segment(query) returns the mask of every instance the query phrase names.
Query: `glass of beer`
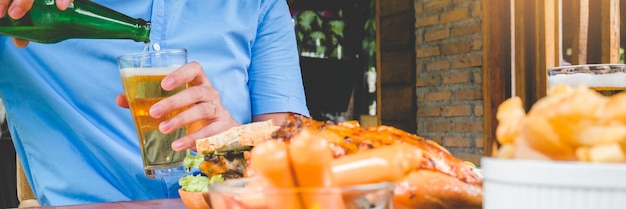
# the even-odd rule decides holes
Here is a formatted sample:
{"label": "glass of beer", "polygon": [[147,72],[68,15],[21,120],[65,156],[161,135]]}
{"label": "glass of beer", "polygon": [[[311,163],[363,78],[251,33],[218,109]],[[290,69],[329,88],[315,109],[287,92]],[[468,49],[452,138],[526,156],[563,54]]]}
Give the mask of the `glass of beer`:
{"label": "glass of beer", "polygon": [[590,64],[586,65],[582,65],[562,66],[548,69],[548,88],[561,84],[569,85],[573,87],[582,86],[588,87],[604,95],[609,96],[622,92],[626,89],[626,65],[622,64]]}
{"label": "glass of beer", "polygon": [[172,150],[171,143],[186,134],[186,127],[180,129],[170,134],[164,134],[160,132],[158,127],[160,123],[171,118],[179,112],[174,112],[158,119],[154,118],[149,115],[149,110],[152,105],[165,98],[173,95],[185,89],[188,86],[182,86],[170,91],[163,90],[161,86],[161,81],[170,73],[187,63],[187,53],[186,49],[168,49],[164,50],[123,55],[117,58],[124,89],[135,124],[139,141],[143,163],[144,170],[147,177],[155,178],[181,176],[185,174],[185,170],[183,166],[183,160],[186,154],[185,152],[177,152]]}

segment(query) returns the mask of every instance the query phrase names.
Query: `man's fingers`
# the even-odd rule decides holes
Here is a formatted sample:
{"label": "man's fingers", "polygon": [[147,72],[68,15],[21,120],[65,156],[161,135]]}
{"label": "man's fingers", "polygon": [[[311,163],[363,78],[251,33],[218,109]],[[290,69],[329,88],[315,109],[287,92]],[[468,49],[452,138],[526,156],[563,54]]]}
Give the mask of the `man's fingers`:
{"label": "man's fingers", "polygon": [[166,76],[163,80],[161,85],[164,90],[171,90],[181,85],[188,83],[192,86],[197,86],[202,85],[207,86],[213,88],[210,82],[204,73],[202,66],[197,62],[189,62],[180,68]]}
{"label": "man's fingers", "polygon": [[57,6],[60,10],[64,10],[68,8],[69,6],[73,1],[74,0],[57,0],[56,4]]}
{"label": "man's fingers", "polygon": [[14,19],[19,19],[23,17],[32,7],[34,0],[13,0],[7,10],[9,16]]}
{"label": "man's fingers", "polygon": [[22,39],[17,38],[13,38],[14,45],[20,48],[24,48],[25,47],[28,45],[29,41]]}
{"label": "man's fingers", "polygon": [[6,15],[7,9],[9,6],[10,0],[0,0],[0,18],[4,17]]}
{"label": "man's fingers", "polygon": [[129,108],[129,106],[126,95],[124,94],[119,94],[116,98],[116,102],[118,106],[125,108]]}

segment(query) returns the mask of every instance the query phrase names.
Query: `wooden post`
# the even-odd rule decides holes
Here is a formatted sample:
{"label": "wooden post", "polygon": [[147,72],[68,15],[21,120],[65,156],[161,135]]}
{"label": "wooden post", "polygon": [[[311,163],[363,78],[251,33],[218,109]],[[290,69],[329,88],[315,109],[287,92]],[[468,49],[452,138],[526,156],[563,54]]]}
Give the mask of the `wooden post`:
{"label": "wooden post", "polygon": [[523,0],[514,0],[514,32],[515,36],[514,41],[514,57],[515,95],[521,97],[527,110],[538,100],[546,95],[547,91],[547,69],[560,65],[561,58],[560,39],[560,0],[535,0],[531,1]]}
{"label": "wooden post", "polygon": [[600,14],[601,18],[601,43],[602,63],[619,63],[620,31],[620,12],[619,0],[600,0],[602,1]]}
{"label": "wooden post", "polygon": [[[572,16],[563,18],[570,18],[574,21],[571,22],[573,28],[571,36],[572,36],[572,53],[571,64],[577,65],[580,64],[587,64],[587,45],[588,39],[589,17],[589,0],[563,0],[572,2]],[[562,34],[565,36],[570,34]]]}
{"label": "wooden post", "polygon": [[483,118],[484,138],[483,155],[487,156],[491,156],[496,152],[497,142],[495,134],[497,125],[496,116],[498,105],[511,96],[511,29],[511,0],[482,0],[483,10],[483,22],[482,26],[483,36],[483,99],[484,113]]}

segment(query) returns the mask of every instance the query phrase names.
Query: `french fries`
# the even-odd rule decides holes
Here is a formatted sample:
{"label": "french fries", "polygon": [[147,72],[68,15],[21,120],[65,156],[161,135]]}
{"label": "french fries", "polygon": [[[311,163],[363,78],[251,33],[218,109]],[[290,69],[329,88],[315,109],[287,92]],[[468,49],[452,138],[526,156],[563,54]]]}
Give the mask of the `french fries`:
{"label": "french fries", "polygon": [[548,95],[535,103],[527,113],[525,112],[520,98],[514,97],[507,100],[500,105],[496,116],[499,124],[496,130],[497,141],[502,144],[496,156],[503,158],[538,159],[565,160],[574,160],[586,162],[626,162],[626,93],[622,93],[611,96],[604,96],[584,86],[573,88],[566,85],[559,85],[549,90]]}

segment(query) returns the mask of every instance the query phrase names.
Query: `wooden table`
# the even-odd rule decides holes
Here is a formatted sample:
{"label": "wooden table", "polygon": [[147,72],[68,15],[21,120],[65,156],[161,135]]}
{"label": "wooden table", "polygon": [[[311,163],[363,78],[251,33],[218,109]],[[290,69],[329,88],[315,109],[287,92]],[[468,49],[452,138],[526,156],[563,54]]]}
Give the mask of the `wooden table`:
{"label": "wooden table", "polygon": [[61,206],[37,207],[34,208],[53,209],[115,209],[185,209],[187,208],[179,198],[170,198],[168,199],[147,200],[141,201],[113,202],[107,203],[85,204],[81,205]]}

